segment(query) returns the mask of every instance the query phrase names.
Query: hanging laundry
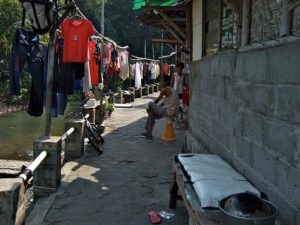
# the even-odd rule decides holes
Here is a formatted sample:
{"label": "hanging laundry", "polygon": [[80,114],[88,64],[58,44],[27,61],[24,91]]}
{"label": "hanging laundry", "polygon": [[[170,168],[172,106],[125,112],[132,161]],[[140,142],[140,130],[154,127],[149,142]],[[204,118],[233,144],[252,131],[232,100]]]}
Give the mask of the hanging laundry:
{"label": "hanging laundry", "polygon": [[134,80],[135,78],[135,69],[136,65],[135,64],[131,64],[130,67],[130,72],[129,76],[130,80]]}
{"label": "hanging laundry", "polygon": [[90,21],[86,19],[74,20],[70,19],[66,19],[62,22],[61,29],[61,33],[64,40],[63,58],[63,62],[78,62],[85,63],[87,60],[88,38],[94,34],[95,33],[95,29]]}
{"label": "hanging laundry", "polygon": [[92,88],[91,76],[90,72],[90,68],[89,66],[90,64],[89,60],[90,62],[89,54],[90,56],[89,52],[89,48],[88,50],[88,56],[87,60],[84,64],[84,77],[82,78],[83,86],[83,92],[85,93],[89,92]]}
{"label": "hanging laundry", "polygon": [[64,41],[62,38],[58,38],[57,41],[54,60],[54,82],[55,92],[70,95],[74,94],[74,80],[76,79],[81,80],[84,76],[84,64],[82,63],[73,63],[69,62],[67,63],[63,63],[63,55]]}
{"label": "hanging laundry", "polygon": [[151,77],[151,79],[155,80],[157,77],[157,73],[156,64],[152,62],[150,65]]}
{"label": "hanging laundry", "polygon": [[89,60],[90,73],[92,85],[98,85],[99,83],[99,67],[98,69],[100,62],[100,50],[98,46],[96,41],[92,40],[90,41],[89,42],[89,46],[90,62]]}
{"label": "hanging laundry", "polygon": [[165,76],[169,76],[170,74],[170,69],[168,64],[166,63],[165,62],[162,66],[163,70],[163,74],[161,75]]}
{"label": "hanging laundry", "polygon": [[42,53],[38,35],[36,32],[23,29],[24,28],[18,28],[15,33],[12,51],[10,59],[10,89],[11,93],[16,95],[20,95],[21,84],[20,81],[21,77],[21,73],[25,63],[27,63],[28,69],[32,77],[30,95],[30,99],[27,111],[31,116],[41,116],[43,112],[43,64]]}
{"label": "hanging laundry", "polygon": [[111,60],[111,59],[112,43],[108,43],[104,46],[104,50],[102,54],[103,56],[103,65],[109,65]]}
{"label": "hanging laundry", "polygon": [[156,69],[156,77],[160,76],[161,74],[160,68],[159,64],[157,64],[155,65]]}
{"label": "hanging laundry", "polygon": [[125,80],[129,78],[129,56],[128,58],[129,54],[128,51],[122,51],[120,52],[119,53],[120,70],[120,78],[123,80]]}
{"label": "hanging laundry", "polygon": [[138,61],[135,66],[136,70],[135,68],[135,86],[136,88],[140,88],[142,84],[141,81],[142,83],[142,76],[141,69],[141,65]]}

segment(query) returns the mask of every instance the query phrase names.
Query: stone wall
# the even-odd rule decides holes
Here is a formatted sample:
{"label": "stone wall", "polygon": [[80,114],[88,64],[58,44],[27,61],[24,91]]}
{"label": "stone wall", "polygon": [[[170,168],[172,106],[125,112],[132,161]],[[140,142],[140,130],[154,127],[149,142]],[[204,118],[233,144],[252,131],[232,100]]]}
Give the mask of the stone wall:
{"label": "stone wall", "polygon": [[300,73],[300,41],[288,43],[276,46],[237,52],[221,53],[215,56],[209,56],[192,63],[190,118],[190,130],[186,140],[188,150],[195,152],[206,152],[218,154],[244,175],[261,191],[267,194],[270,200],[280,207],[280,219],[287,225],[300,225]]}

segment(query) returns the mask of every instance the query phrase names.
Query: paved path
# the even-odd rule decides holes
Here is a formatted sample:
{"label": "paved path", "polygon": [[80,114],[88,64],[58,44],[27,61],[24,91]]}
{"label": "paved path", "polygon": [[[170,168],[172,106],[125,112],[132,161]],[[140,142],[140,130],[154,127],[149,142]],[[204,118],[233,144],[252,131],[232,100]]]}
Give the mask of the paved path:
{"label": "paved path", "polygon": [[[64,175],[62,188],[56,195],[44,200],[49,203],[37,204],[31,216],[30,221],[34,221],[43,214],[38,207],[44,204],[44,208],[48,208],[44,214],[43,225],[144,225],[151,224],[146,213],[151,210],[173,212],[175,216],[169,220],[163,220],[162,224],[187,225],[188,219],[186,211],[181,202],[175,211],[168,208],[169,192],[171,176],[171,164],[175,154],[179,153],[181,148],[181,138],[174,142],[162,142],[161,137],[163,132],[164,120],[160,120],[156,125],[154,132],[154,139],[150,140],[138,137],[143,129],[146,117],[145,105],[153,96],[137,99],[132,109],[116,109],[111,118],[106,121],[104,154],[97,157],[86,157],[78,162],[68,162],[64,169]],[[183,130],[176,130],[177,137],[183,137]],[[25,224],[39,224],[33,222]]]}

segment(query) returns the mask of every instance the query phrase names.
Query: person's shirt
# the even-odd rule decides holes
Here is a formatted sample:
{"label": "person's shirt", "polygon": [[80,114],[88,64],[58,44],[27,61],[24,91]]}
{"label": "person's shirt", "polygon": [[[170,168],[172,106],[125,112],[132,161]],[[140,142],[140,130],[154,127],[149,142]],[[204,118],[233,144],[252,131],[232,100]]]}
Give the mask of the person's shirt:
{"label": "person's shirt", "polygon": [[180,76],[176,71],[174,74],[174,89],[178,94],[182,94],[183,90],[184,76],[184,74],[183,74]]}
{"label": "person's shirt", "polygon": [[164,99],[164,105],[166,108],[166,109],[168,116],[173,116],[177,114],[179,107],[179,100],[178,95],[174,89],[170,87],[166,87],[167,90],[168,88],[171,92],[171,95],[169,96],[165,96]]}

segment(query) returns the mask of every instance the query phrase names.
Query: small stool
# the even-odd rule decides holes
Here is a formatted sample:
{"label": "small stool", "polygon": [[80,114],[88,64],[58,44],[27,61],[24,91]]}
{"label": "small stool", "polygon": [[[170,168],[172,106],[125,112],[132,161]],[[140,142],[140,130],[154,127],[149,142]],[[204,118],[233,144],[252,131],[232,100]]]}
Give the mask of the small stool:
{"label": "small stool", "polygon": [[167,141],[174,141],[176,140],[173,124],[173,116],[169,117],[166,117],[166,122],[164,136],[163,135],[162,140]]}

